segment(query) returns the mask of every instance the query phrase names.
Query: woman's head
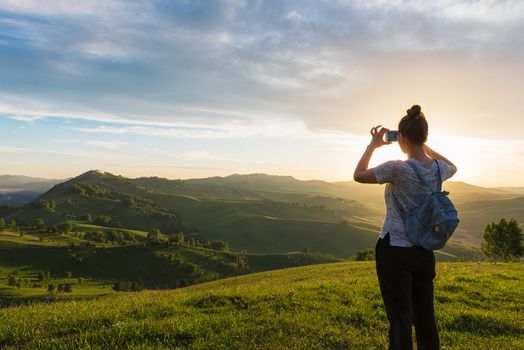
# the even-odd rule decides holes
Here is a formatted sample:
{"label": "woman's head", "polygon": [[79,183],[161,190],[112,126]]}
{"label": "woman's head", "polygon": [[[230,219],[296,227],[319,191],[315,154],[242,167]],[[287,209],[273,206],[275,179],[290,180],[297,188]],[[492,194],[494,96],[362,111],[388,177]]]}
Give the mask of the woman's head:
{"label": "woman's head", "polygon": [[398,125],[398,131],[402,134],[399,138],[399,144],[405,153],[405,146],[409,145],[412,146],[418,146],[422,145],[426,142],[428,133],[428,124],[423,113],[421,111],[421,107],[418,105],[414,105],[409,109],[407,110],[407,114],[401,119]]}

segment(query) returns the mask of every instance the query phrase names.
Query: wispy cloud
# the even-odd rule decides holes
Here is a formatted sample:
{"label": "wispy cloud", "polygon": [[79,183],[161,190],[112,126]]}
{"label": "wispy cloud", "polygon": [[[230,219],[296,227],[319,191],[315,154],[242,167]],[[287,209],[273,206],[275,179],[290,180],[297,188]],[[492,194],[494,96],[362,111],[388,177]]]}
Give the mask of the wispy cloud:
{"label": "wispy cloud", "polygon": [[[174,163],[194,162],[199,164],[238,161],[237,168],[259,170],[248,159],[272,160],[283,167],[282,171],[292,170],[299,152],[304,152],[312,163],[324,161],[332,152],[344,157],[368,142],[368,130],[372,125],[383,124],[393,128],[411,102],[420,102],[429,116],[431,135],[460,135],[466,144],[469,137],[504,140],[521,138],[523,107],[520,94],[524,89],[524,35],[524,5],[523,1],[459,0],[421,1],[417,0],[299,1],[276,0],[254,1],[232,0],[208,1],[92,1],[72,4],[68,1],[0,0],[0,57],[3,69],[0,81],[0,123],[6,126],[4,152],[27,154],[26,148],[39,155],[78,157],[90,165],[106,153],[106,164],[127,164],[132,146],[161,150],[175,145],[180,152]],[[520,147],[503,146],[509,152],[520,153]],[[340,168],[340,175],[349,170]]]}
{"label": "wispy cloud", "polygon": [[[39,115],[53,115],[101,119],[167,122],[193,121],[203,117],[203,113],[183,111],[185,106],[200,106],[211,111],[206,116],[211,120],[227,119],[218,110],[241,111],[243,115],[257,113],[291,115],[304,121],[309,128],[329,128],[331,124],[349,129],[362,120],[361,111],[367,108],[369,115],[378,116],[384,111],[368,102],[376,97],[366,92],[372,85],[374,89],[397,80],[405,86],[416,82],[416,76],[423,72],[430,80],[439,79],[441,74],[425,64],[429,54],[437,62],[446,62],[451,56],[461,64],[495,56],[502,61],[524,53],[523,25],[524,5],[518,1],[348,1],[327,2],[305,1],[299,3],[287,1],[231,1],[201,2],[95,1],[72,6],[66,1],[41,2],[40,1],[0,1],[0,29],[2,33],[4,77],[0,83],[2,98],[0,112],[17,114],[40,110]],[[511,78],[497,88],[510,93],[519,87],[516,78]],[[519,77],[522,67],[511,60],[502,66]],[[345,125],[339,122],[345,112],[356,122]],[[493,102],[489,105],[494,111],[510,104]],[[383,66],[399,75],[383,75]],[[478,72],[486,72],[486,68],[479,65]],[[390,109],[395,104],[383,102]],[[479,76],[476,71],[464,73]],[[490,81],[487,75],[481,82]]]}
{"label": "wispy cloud", "polygon": [[80,141],[77,139],[53,139],[52,141],[53,143],[64,144],[78,143]]}
{"label": "wispy cloud", "polygon": [[93,140],[89,140],[85,142],[86,145],[91,146],[103,148],[109,150],[115,150],[120,148],[123,146],[128,144],[127,142],[111,141]]}
{"label": "wispy cloud", "polygon": [[25,148],[15,147],[4,146],[0,146],[0,152],[3,153],[21,153],[29,151]]}

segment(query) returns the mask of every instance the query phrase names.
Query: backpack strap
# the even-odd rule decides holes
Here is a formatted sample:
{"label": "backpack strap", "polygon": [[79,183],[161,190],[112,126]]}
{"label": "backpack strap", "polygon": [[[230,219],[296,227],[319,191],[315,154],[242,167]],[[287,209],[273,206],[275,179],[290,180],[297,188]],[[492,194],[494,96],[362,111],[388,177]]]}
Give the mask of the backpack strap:
{"label": "backpack strap", "polygon": [[433,191],[433,189],[429,183],[422,175],[418,167],[412,160],[408,160],[407,162],[412,168],[415,172],[421,181],[429,188],[431,192],[441,192],[442,188],[442,182],[439,164],[438,163],[436,159],[434,161],[436,162],[438,174],[438,178],[436,191]]}

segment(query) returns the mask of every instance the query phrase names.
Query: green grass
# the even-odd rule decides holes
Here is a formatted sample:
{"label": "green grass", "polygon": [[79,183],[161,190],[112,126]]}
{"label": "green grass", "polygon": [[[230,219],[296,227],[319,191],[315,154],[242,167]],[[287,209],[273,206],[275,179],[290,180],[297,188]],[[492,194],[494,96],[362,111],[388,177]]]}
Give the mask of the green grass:
{"label": "green grass", "polygon": [[79,244],[86,241],[80,239],[64,235],[55,234],[51,234],[41,230],[32,229],[30,230],[24,229],[24,233],[22,236],[14,230],[4,230],[0,231],[0,248],[17,247],[45,247],[68,246],[72,243]]}
{"label": "green grass", "polygon": [[[378,286],[373,262],[344,262],[286,269],[230,278],[170,291],[151,291],[111,295],[95,300],[72,301],[50,304],[35,304],[0,309],[0,344],[3,349],[31,348],[36,349],[175,349],[383,349],[387,347],[387,322]],[[437,277],[435,283],[436,316],[443,349],[524,349],[524,319],[521,314],[524,307],[524,265],[520,263],[439,263],[437,267]]]}

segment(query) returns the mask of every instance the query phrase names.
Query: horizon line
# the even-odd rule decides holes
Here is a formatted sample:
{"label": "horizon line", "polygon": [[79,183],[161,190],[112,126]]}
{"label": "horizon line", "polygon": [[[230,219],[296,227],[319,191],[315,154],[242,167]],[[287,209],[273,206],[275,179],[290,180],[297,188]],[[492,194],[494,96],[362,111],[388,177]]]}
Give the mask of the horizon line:
{"label": "horizon line", "polygon": [[[233,173],[223,176],[218,175],[203,177],[189,177],[169,178],[156,175],[140,176],[136,176],[134,177],[121,174],[118,174],[99,169],[89,169],[77,175],[63,178],[50,178],[40,177],[22,174],[0,174],[0,176],[27,177],[49,181],[68,181],[84,174],[91,172],[106,173],[115,176],[121,176],[125,178],[132,179],[154,177],[170,180],[193,180],[213,178],[213,177],[224,178],[236,175],[238,176],[263,175],[277,177],[290,177],[298,181],[304,182],[313,181],[320,181],[328,183],[357,182],[353,180],[341,180],[329,181],[324,179],[316,178],[305,179],[290,175],[277,174],[260,172],[246,173]],[[446,180],[445,182],[456,183],[462,183],[467,185],[489,189],[505,189],[503,188],[517,189],[524,188],[524,185],[516,186],[485,186],[463,181]],[[377,184],[361,184],[364,185],[384,185],[376,183]]]}

